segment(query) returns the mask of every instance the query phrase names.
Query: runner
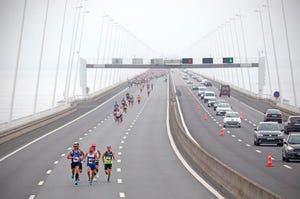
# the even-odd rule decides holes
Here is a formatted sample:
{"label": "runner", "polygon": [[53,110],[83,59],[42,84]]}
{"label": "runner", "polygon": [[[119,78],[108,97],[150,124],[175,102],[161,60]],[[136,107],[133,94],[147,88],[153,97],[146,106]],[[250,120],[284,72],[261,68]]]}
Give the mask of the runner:
{"label": "runner", "polygon": [[121,119],[122,115],[121,111],[122,110],[118,109],[116,110],[116,114],[115,118],[116,116],[116,121],[118,124],[119,125],[121,121],[122,117]]}
{"label": "runner", "polygon": [[94,148],[91,146],[88,153],[86,153],[84,160],[86,159],[87,163],[87,168],[88,182],[89,182],[91,186],[92,184],[92,182],[95,175],[96,159],[97,157],[94,151]]}
{"label": "runner", "polygon": [[111,150],[111,146],[109,146],[111,145],[107,146],[107,150],[104,154],[103,152],[102,158],[104,166],[105,173],[108,177],[107,180],[109,183],[110,179],[112,166],[113,160],[115,160],[115,158],[114,154]]}
{"label": "runner", "polygon": [[153,90],[153,83],[151,83],[151,90]]}
{"label": "runner", "polygon": [[101,153],[99,149],[96,149],[96,144],[92,144],[91,147],[92,147],[94,152],[96,156],[95,162],[96,162],[95,170],[94,181],[96,181],[96,177],[99,178],[99,171],[98,173],[99,169],[99,160],[101,157]]}
{"label": "runner", "polygon": [[148,97],[150,94],[150,88],[148,88],[147,91]]}
{"label": "runner", "polygon": [[75,173],[75,177],[74,184],[78,186],[79,176],[80,169],[82,172],[82,165],[81,161],[83,160],[84,155],[83,151],[79,149],[79,143],[77,142],[76,141],[73,145],[73,150],[70,150],[67,156],[67,159],[71,159],[71,170],[72,174],[71,178],[74,179],[74,175]]}
{"label": "runner", "polygon": [[137,96],[138,104],[140,104],[141,98],[141,96],[139,95]]}
{"label": "runner", "polygon": [[132,94],[130,98],[130,103],[129,103],[132,107],[134,103],[134,98]]}

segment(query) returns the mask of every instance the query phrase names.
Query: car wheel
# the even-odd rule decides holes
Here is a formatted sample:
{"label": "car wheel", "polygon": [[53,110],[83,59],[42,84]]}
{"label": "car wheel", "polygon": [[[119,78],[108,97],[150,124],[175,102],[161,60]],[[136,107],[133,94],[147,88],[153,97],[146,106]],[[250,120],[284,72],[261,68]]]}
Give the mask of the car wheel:
{"label": "car wheel", "polygon": [[282,151],[282,161],[285,161],[285,158],[283,154],[284,154]]}
{"label": "car wheel", "polygon": [[226,128],[226,125],[224,123],[223,127]]}
{"label": "car wheel", "polygon": [[254,138],[254,145],[257,146],[257,142]]}
{"label": "car wheel", "polygon": [[288,162],[291,160],[286,156],[285,157],[285,161]]}
{"label": "car wheel", "polygon": [[239,125],[239,128],[241,128],[241,125]]}

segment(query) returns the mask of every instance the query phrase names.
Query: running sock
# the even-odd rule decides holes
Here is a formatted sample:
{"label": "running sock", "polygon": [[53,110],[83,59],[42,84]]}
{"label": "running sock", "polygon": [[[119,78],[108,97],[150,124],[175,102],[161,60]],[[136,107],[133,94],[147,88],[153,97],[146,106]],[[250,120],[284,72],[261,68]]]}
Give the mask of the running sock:
{"label": "running sock", "polygon": [[76,173],[76,178],[75,176],[76,181],[78,181],[79,175],[80,174]]}

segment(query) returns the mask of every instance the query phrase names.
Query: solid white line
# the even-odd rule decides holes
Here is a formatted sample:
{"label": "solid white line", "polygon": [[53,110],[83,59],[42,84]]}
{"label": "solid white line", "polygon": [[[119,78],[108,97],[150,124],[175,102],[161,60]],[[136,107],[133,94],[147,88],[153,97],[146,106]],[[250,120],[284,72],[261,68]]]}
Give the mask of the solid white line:
{"label": "solid white line", "polygon": [[[174,142],[170,129],[169,118],[169,87],[168,85],[167,92],[167,99],[168,97],[167,104],[167,116],[166,121],[168,137],[169,137],[170,143],[174,151],[178,158],[189,172],[207,189],[218,198],[220,199],[224,199],[224,197],[219,193],[210,185],[193,170],[190,166],[185,160],[180,153],[177,147]],[[179,104],[178,98],[176,97],[178,108],[179,106],[179,111],[181,118],[182,122],[186,132],[188,135],[196,145],[199,145],[191,135],[188,130],[184,121],[181,110]],[[169,82],[168,80],[168,84],[169,86]],[[174,86],[175,88],[175,84],[173,84]]]}
{"label": "solid white line", "polygon": [[293,168],[287,165],[282,165],[285,167],[289,169],[291,169]]}
{"label": "solid white line", "polygon": [[0,159],[0,163],[1,162],[15,154],[20,151],[24,149],[38,141],[60,130],[74,123],[100,108],[122,93],[126,90],[129,88],[127,88],[125,89],[113,96],[109,99],[104,102],[93,109],[84,114],[69,122],[65,124],[54,130],[53,130],[46,134],[30,142],[23,146],[8,154]]}
{"label": "solid white line", "polygon": [[35,197],[35,195],[30,195],[28,199],[34,199]]}
{"label": "solid white line", "polygon": [[58,164],[59,161],[55,161],[54,164]]}
{"label": "solid white line", "polygon": [[117,183],[121,184],[122,183],[122,179],[117,179]]}
{"label": "solid white line", "polygon": [[117,172],[121,172],[121,168],[117,168]]}
{"label": "solid white line", "polygon": [[53,171],[49,170],[45,173],[49,175],[50,173],[51,175],[51,172]]}
{"label": "solid white line", "polygon": [[257,153],[261,153],[261,151],[260,150],[256,150]]}
{"label": "solid white line", "polygon": [[120,192],[120,194],[119,192],[120,198],[125,198],[125,193],[124,192]]}
{"label": "solid white line", "polygon": [[44,181],[41,181],[36,185],[41,186],[44,184]]}

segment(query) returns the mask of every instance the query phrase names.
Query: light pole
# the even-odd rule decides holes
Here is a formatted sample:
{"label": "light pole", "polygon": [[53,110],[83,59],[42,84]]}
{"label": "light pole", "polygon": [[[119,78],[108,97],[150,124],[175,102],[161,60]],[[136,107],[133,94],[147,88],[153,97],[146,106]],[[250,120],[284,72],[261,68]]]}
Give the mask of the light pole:
{"label": "light pole", "polygon": [[272,85],[270,75],[269,63],[268,58],[267,52],[266,41],[265,36],[262,16],[262,12],[260,8],[257,10],[254,11],[257,12],[259,16],[261,25],[262,35],[264,47],[264,52],[266,64],[267,67],[266,67],[268,75],[268,80],[270,91],[269,95],[271,95],[272,91]]}
{"label": "light pole", "polygon": [[295,106],[298,107],[296,91],[295,84],[294,76],[294,72],[292,60],[290,48],[290,44],[288,34],[286,18],[285,10],[284,6],[284,2],[285,1],[281,0],[281,3],[283,18],[285,30],[285,33],[287,45],[288,52],[288,56],[290,68],[290,72],[292,84],[294,99]]}
{"label": "light pole", "polygon": [[[278,86],[279,91],[280,91],[282,97],[281,83],[280,82],[279,74],[278,61],[276,48],[275,43],[273,31],[272,21],[271,17],[270,8],[269,0],[267,0],[267,5],[263,5],[263,7],[267,7],[268,13],[269,22],[270,26],[271,35],[273,50],[275,64],[276,74]],[[279,97],[279,101],[281,104],[281,97]]]}
{"label": "light pole", "polygon": [[21,48],[23,39],[24,25],[25,18],[26,14],[27,0],[24,1],[23,12],[21,24],[20,33],[18,44],[18,48],[16,61],[16,65],[14,73],[13,86],[11,99],[9,115],[8,120],[9,124],[12,120],[13,112],[15,100],[15,96],[16,86],[18,76],[20,60]]}
{"label": "light pole", "polygon": [[56,67],[55,77],[54,88],[52,98],[52,109],[55,105],[55,103],[56,91],[57,87],[58,75],[60,64],[61,53],[62,47],[63,36],[65,23],[66,14],[68,2],[68,0],[65,0],[64,11],[63,15],[63,19],[61,20],[63,20],[61,30],[59,46],[57,62]]}
{"label": "light pole", "polygon": [[[235,46],[234,42],[234,38],[232,29],[231,22],[235,19],[231,18],[230,17],[229,25],[231,38],[233,50],[234,56],[236,58],[238,57]],[[236,73],[237,85],[240,86],[239,79],[238,70],[237,68],[235,69]]]}
{"label": "light pole", "polygon": [[34,105],[33,110],[33,114],[37,113],[36,112],[37,107],[38,93],[39,87],[40,75],[42,62],[44,49],[45,38],[47,23],[49,8],[49,0],[47,0],[46,6],[46,10],[44,22],[43,26],[42,41],[40,53],[39,60],[38,74],[37,79],[35,91]]}

